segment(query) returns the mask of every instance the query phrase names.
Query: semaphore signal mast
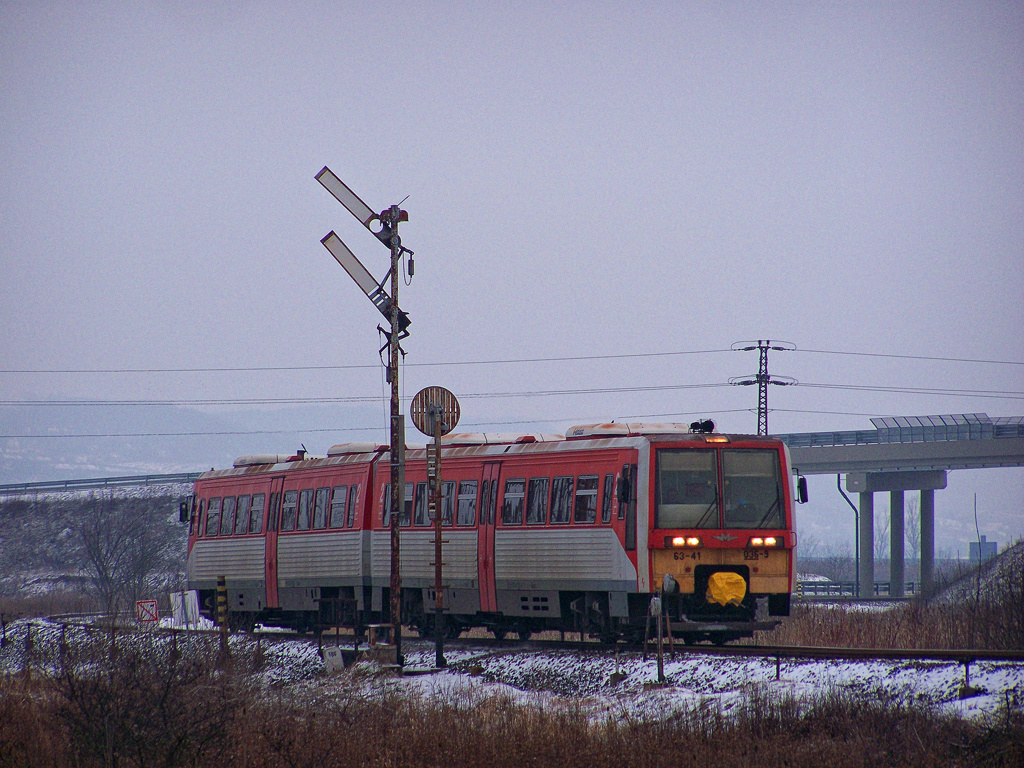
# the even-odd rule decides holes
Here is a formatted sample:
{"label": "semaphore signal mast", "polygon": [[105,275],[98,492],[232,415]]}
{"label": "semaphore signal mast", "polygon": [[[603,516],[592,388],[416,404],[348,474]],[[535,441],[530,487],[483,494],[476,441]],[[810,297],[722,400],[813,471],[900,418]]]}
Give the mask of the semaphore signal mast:
{"label": "semaphore signal mast", "polygon": [[[412,251],[402,246],[398,231],[400,222],[408,221],[408,213],[395,204],[377,214],[325,166],[315,177],[344,207],[384,245],[390,249],[391,260],[388,275],[378,283],[333,230],[320,241],[388,321],[391,331],[386,331],[378,325],[378,330],[386,336],[388,350],[387,379],[391,386],[390,401],[390,442],[391,498],[390,521],[391,546],[390,609],[393,641],[396,649],[396,662],[400,667],[404,664],[401,642],[401,605],[400,544],[399,524],[404,493],[404,470],[405,460],[404,420],[400,411],[399,356],[404,353],[399,342],[408,336],[409,317],[399,307],[398,300],[400,260],[405,253],[409,255],[409,277],[414,273]],[[390,293],[384,286],[390,276]]]}

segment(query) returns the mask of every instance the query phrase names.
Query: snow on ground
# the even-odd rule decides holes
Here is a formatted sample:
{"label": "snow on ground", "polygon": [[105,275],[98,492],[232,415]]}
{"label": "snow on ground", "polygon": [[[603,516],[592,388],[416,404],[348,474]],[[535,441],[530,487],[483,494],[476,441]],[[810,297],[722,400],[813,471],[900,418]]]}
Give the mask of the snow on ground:
{"label": "snow on ground", "polygon": [[[578,706],[595,718],[659,719],[699,709],[710,709],[727,714],[751,699],[810,701],[835,694],[903,706],[919,706],[981,720],[1008,705],[1017,708],[1024,706],[1024,662],[977,662],[970,664],[970,684],[979,694],[960,699],[965,680],[963,665],[953,662],[889,661],[844,661],[784,659],[777,665],[774,658],[717,656],[689,649],[664,657],[665,686],[659,686],[655,654],[622,653],[617,660],[611,651],[543,651],[523,647],[457,646],[445,650],[448,668],[427,674],[412,674],[433,667],[436,649],[430,640],[404,639],[407,675],[400,677],[385,672],[377,663],[360,661],[344,672],[328,675],[315,641],[276,633],[259,639],[262,664],[257,681],[271,689],[289,689],[312,694],[344,690],[371,696],[406,693],[427,699],[477,701],[491,696],[508,697],[523,704],[547,707]],[[25,622],[7,624],[7,641],[0,650],[0,670],[14,673],[23,669]],[[38,621],[32,622],[36,649],[59,641],[60,625]],[[232,635],[232,654],[249,660],[256,655],[257,641],[252,635]],[[200,632],[208,647],[216,642],[216,633]]]}

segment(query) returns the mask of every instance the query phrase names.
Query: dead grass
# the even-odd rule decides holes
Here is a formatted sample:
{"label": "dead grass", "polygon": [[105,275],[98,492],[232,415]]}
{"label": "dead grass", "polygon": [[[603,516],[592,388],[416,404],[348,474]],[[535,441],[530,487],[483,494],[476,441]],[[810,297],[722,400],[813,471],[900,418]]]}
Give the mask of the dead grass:
{"label": "dead grass", "polygon": [[166,639],[153,637],[126,639],[112,649],[108,638],[98,632],[90,641],[37,647],[39,667],[50,673],[0,677],[0,767],[71,766],[78,768],[166,766],[277,768],[372,766],[547,766],[599,768],[615,766],[792,766],[1020,766],[1024,760],[1024,717],[1019,710],[1005,712],[980,726],[919,708],[886,706],[834,695],[810,702],[768,697],[757,689],[733,712],[697,707],[656,722],[615,715],[598,721],[573,703],[544,706],[522,704],[509,697],[466,694],[428,701],[397,695],[385,687],[332,686],[330,694],[320,688],[257,690],[243,658],[224,664],[214,639],[194,638],[181,643],[177,657]]}

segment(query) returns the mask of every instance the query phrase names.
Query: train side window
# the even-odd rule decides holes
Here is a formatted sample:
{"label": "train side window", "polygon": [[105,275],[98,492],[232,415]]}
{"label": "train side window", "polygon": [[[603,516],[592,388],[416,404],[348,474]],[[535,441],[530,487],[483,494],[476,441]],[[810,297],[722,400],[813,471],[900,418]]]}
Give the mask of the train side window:
{"label": "train side window", "polygon": [[192,529],[196,536],[200,536],[203,531],[203,516],[205,509],[205,500],[199,500],[198,513],[193,515]]}
{"label": "train side window", "polygon": [[498,479],[491,480],[490,498],[488,518],[488,523],[492,525],[494,524],[496,515],[498,496]]}
{"label": "train side window", "polygon": [[414,523],[417,526],[425,526],[429,524],[427,513],[427,482],[417,482],[415,489],[415,500]]}
{"label": "train side window", "polygon": [[296,530],[310,530],[311,514],[314,493],[313,489],[303,489],[299,494]]}
{"label": "train side window", "polygon": [[267,515],[267,528],[268,532],[273,531],[278,532],[281,518],[282,492],[272,492],[270,498],[270,503]]}
{"label": "train side window", "polygon": [[551,524],[566,524],[570,522],[572,512],[574,479],[571,475],[564,477],[555,477],[552,484],[551,505]]}
{"label": "train side window", "polygon": [[348,487],[344,485],[333,487],[330,516],[330,528],[340,528],[345,526],[345,514],[346,508]]}
{"label": "train side window", "polygon": [[548,495],[550,480],[546,477],[536,477],[530,479],[528,489],[526,517],[527,524],[545,524],[547,520]]}
{"label": "train side window", "polygon": [[609,473],[605,475],[604,482],[602,504],[602,512],[601,521],[606,524],[611,521],[612,511],[612,503],[614,488],[614,475]]}
{"label": "train side window", "polygon": [[455,488],[457,484],[453,481],[442,482],[442,490],[441,511],[442,525],[447,526],[451,526],[453,522]]}
{"label": "train side window", "polygon": [[243,535],[248,533],[251,498],[249,495],[239,495],[237,502],[234,530],[234,535]]}
{"label": "train side window", "polygon": [[317,488],[316,493],[313,520],[313,529],[322,529],[327,527],[328,502],[330,493],[330,488],[326,487]]}
{"label": "train side window", "polygon": [[207,514],[205,536],[217,536],[219,531],[221,503],[221,498],[217,497],[209,499],[208,508]]}
{"label": "train side window", "polygon": [[348,503],[347,518],[345,523],[347,527],[353,527],[355,524],[359,486],[354,484],[349,488]]}
{"label": "train side window", "polygon": [[252,495],[251,506],[251,513],[249,529],[249,533],[255,534],[259,534],[263,532],[263,521],[265,502],[265,494],[260,493]]}
{"label": "train side window", "polygon": [[523,523],[525,491],[525,479],[506,479],[502,509],[502,525],[519,525]]}
{"label": "train side window", "polygon": [[581,475],[577,482],[573,519],[575,523],[594,523],[596,520],[597,502],[599,479],[598,475]]}
{"label": "train side window", "polygon": [[224,497],[221,513],[220,530],[220,536],[230,535],[233,531],[235,512],[235,506],[236,502],[235,497]]}
{"label": "train side window", "polygon": [[383,486],[382,495],[382,524],[384,528],[390,528],[391,514],[391,486],[390,482]]}
{"label": "train side window", "polygon": [[404,527],[410,527],[412,520],[414,483],[405,483],[404,492],[404,502],[401,515],[400,525]]}
{"label": "train side window", "polygon": [[296,524],[296,517],[298,498],[298,492],[294,490],[284,491],[280,529],[282,531],[294,531]]}
{"label": "train side window", "polygon": [[461,526],[470,526],[475,525],[476,519],[476,505],[478,484],[476,480],[465,480],[459,482],[457,505],[457,524]]}

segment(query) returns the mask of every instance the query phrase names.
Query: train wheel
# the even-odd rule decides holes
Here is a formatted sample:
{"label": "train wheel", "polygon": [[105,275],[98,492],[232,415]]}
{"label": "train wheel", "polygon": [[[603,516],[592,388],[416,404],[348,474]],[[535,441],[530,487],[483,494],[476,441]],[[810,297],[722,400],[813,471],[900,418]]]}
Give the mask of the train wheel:
{"label": "train wheel", "polygon": [[497,641],[502,641],[506,638],[507,634],[507,629],[503,627],[496,627],[489,629]]}
{"label": "train wheel", "polygon": [[529,629],[524,627],[521,627],[516,630],[519,640],[524,642],[529,640],[532,634],[532,633]]}

